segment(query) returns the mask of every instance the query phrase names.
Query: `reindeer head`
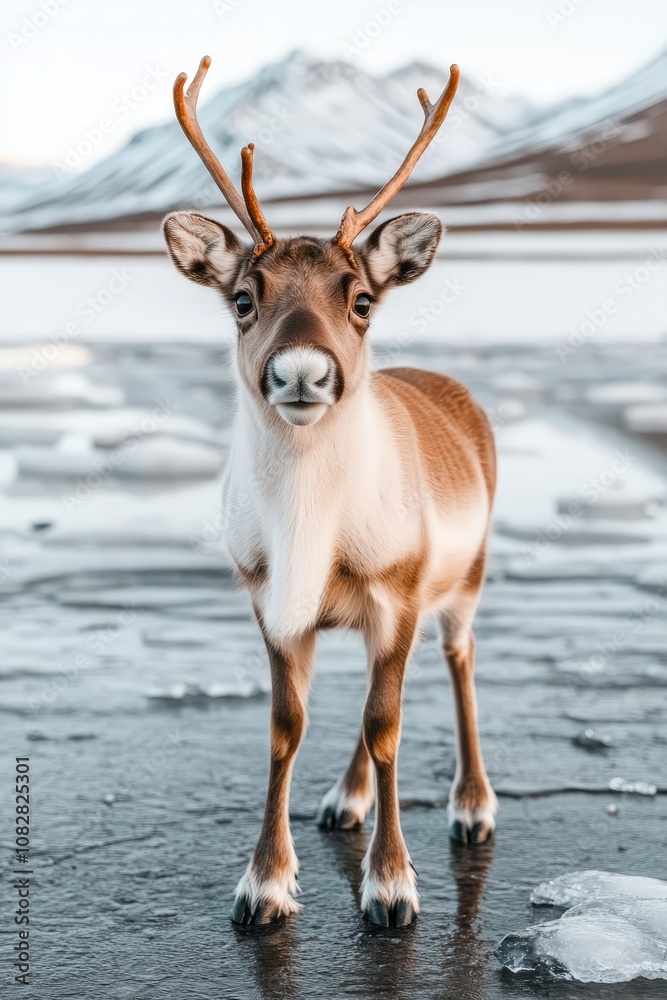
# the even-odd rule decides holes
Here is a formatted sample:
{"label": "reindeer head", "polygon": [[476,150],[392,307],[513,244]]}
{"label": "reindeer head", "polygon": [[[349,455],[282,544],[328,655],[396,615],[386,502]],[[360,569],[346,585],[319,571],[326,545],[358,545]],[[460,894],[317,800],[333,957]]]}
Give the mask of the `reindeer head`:
{"label": "reindeer head", "polygon": [[192,281],[220,289],[238,325],[238,369],[243,383],[264,414],[300,426],[314,424],[355,391],[367,373],[369,353],[366,334],[375,305],[389,288],[416,280],[431,265],[443,230],[437,216],[412,212],[381,224],[359,248],[352,249],[353,240],[373,221],[405,182],[445,118],[458,84],[458,67],[452,66],[448,87],[434,106],[422,89],[417,92],[425,117],[423,128],[398,171],[361,212],[349,206],[333,241],[311,237],[277,238],[267,225],[252,186],[253,145],[242,149],[242,198],[206,142],[196,118],[196,104],[201,84],[211,62],[204,56],[191,86],[184,93],[185,73],[177,78],[174,89],[175,108],[180,124],[236,215],[253,238],[254,246],[243,245],[228,227],[195,213],[175,212],[166,217],[163,228],[169,252],[176,267]]}

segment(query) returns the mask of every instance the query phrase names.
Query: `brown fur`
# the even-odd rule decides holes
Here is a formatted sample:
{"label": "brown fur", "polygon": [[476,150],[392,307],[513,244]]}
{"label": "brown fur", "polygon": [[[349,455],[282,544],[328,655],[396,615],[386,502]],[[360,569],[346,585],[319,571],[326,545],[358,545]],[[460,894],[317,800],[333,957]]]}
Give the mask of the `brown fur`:
{"label": "brown fur", "polygon": [[372,601],[371,588],[376,584],[381,584],[390,594],[399,607],[407,604],[418,585],[425,558],[425,552],[420,552],[414,556],[386,568],[374,575],[368,575],[352,569],[342,562],[337,562],[334,566],[323,595],[318,628],[324,629],[340,627],[363,628],[367,618],[369,605]]}
{"label": "brown fur", "polygon": [[373,777],[372,761],[362,733],[359,739],[348,768],[343,777],[342,785],[344,792],[350,795],[363,795],[372,787]]}
{"label": "brown fur", "polygon": [[423,458],[427,474],[436,496],[445,500],[450,497],[453,485],[464,488],[474,482],[471,472],[477,461],[481,464],[490,499],[493,499],[496,476],[495,447],[493,436],[487,417],[462,384],[446,376],[423,370],[405,367],[384,369],[373,374],[380,391],[388,392],[403,405],[413,423],[419,442],[419,454]]}

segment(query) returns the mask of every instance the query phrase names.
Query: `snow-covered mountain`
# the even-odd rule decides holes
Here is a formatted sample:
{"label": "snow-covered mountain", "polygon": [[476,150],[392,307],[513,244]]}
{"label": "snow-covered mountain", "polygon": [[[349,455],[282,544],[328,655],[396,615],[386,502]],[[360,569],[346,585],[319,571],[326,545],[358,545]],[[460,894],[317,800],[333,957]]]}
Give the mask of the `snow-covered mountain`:
{"label": "snow-covered mountain", "polygon": [[[221,90],[208,100],[205,83],[199,117],[206,136],[229,173],[238,180],[241,148],[249,141],[256,142],[255,183],[262,200],[359,189],[382,185],[400,162],[422,126],[422,112],[416,96],[417,87],[424,86],[433,101],[447,84],[448,70],[414,63],[384,77],[373,77],[344,61],[324,62],[298,52],[240,84]],[[11,225],[23,229],[93,221],[167,210],[180,205],[201,206],[220,204],[220,195],[176,123],[170,106],[165,108],[168,123],[139,132],[125,146],[84,173],[53,180],[41,186],[37,195],[16,198]],[[484,161],[488,153],[526,114],[526,104],[494,94],[493,88],[464,78],[446,128],[426,153],[414,172],[414,179],[424,181]]]}
{"label": "snow-covered mountain", "polygon": [[513,198],[525,198],[541,193],[546,200],[573,201],[667,201],[667,51],[632,75],[598,95],[568,100],[531,117],[527,116],[512,132],[506,133],[488,153],[487,162],[467,168],[433,186],[430,197],[436,203],[449,200],[447,190],[468,188],[476,200],[503,200],[511,190]]}
{"label": "snow-covered mountain", "polygon": [[[542,189],[565,168],[578,181],[558,195],[563,201],[665,198],[664,164],[667,158],[667,52],[636,73],[599,95],[574,99],[540,110],[523,98],[498,92],[493,83],[463,78],[445,126],[423,156],[411,178],[425,204],[443,204],[452,200],[486,201],[522,198]],[[423,120],[415,90],[423,85],[433,101],[447,84],[448,70],[415,62],[383,77],[375,77],[344,61],[321,61],[297,52],[241,83],[207,97],[206,83],[199,115],[205,134],[231,176],[239,182],[240,150],[248,141],[256,142],[255,179],[261,201],[300,198],[377,188],[391,175],[416,136]],[[203,208],[221,205],[220,194],[176,123],[170,104],[165,109],[166,124],[140,131],[122,148],[87,171],[62,178],[31,176],[30,182],[0,168],[0,229],[15,231],[153,217],[178,206]]]}
{"label": "snow-covered mountain", "polygon": [[0,163],[0,218],[4,215],[14,211],[16,205],[31,200],[39,190],[40,191],[53,180],[53,171],[49,168],[21,166],[5,163]]}
{"label": "snow-covered mountain", "polygon": [[[645,113],[667,100],[667,51],[637,72],[598,95],[570,99],[550,109],[533,122],[517,128],[505,143],[501,143],[499,151],[506,152],[530,149],[536,152],[547,147],[559,147],[564,150],[578,148],[587,142],[588,137],[598,134],[606,125],[619,127],[621,135],[624,124],[641,115],[644,121],[649,122],[653,116]],[[651,131],[648,126],[644,131]]]}

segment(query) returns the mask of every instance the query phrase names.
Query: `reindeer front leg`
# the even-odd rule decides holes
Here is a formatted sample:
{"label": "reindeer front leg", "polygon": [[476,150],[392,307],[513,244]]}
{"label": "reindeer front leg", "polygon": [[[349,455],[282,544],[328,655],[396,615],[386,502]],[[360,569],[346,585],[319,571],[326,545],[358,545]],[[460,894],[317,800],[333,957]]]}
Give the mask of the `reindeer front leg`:
{"label": "reindeer front leg", "polygon": [[406,665],[417,632],[417,614],[411,610],[398,614],[393,638],[382,648],[376,635],[367,636],[369,648],[373,652],[369,690],[364,710],[363,725],[364,739],[375,768],[377,797],[374,830],[362,867],[364,872],[361,889],[361,905],[371,922],[383,926],[407,926],[419,910],[419,901],[416,889],[416,875],[400,827],[397,781],[397,760],[401,729],[402,693]]}
{"label": "reindeer front leg", "polygon": [[298,864],[289,824],[289,792],[294,759],[306,728],[306,703],[315,647],[315,631],[277,647],[264,632],[271,670],[272,687],[270,775],[263,824],[256,847],[247,869],[237,888],[231,920],[241,924],[264,924],[276,920],[283,915],[298,912],[300,908],[294,897],[299,891],[297,880]]}

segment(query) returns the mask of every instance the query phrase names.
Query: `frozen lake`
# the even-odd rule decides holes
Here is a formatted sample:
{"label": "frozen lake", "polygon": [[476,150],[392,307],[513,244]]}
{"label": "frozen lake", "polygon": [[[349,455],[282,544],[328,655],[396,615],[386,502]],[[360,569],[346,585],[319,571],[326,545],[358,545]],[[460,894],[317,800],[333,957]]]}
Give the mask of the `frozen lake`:
{"label": "frozen lake", "polygon": [[[445,235],[436,264],[419,282],[390,297],[376,318],[372,334],[379,341],[409,343],[425,341],[451,345],[502,342],[544,343],[561,341],[578,332],[584,340],[658,340],[665,334],[664,303],[667,296],[667,229],[638,232],[600,233],[454,233]],[[101,244],[88,240],[93,256],[0,256],[0,340],[11,342],[62,336],[70,325],[77,329],[68,335],[79,341],[118,339],[217,343],[231,336],[232,328],[214,291],[203,291],[180,277],[163,254],[159,233],[132,237],[144,255],[99,255],[100,247],[114,245],[112,235]]]}
{"label": "frozen lake", "polygon": [[[664,997],[661,982],[592,987],[503,972],[492,951],[503,936],[549,916],[533,911],[528,894],[539,882],[587,868],[663,878],[666,819],[667,398],[666,269],[651,253],[667,243],[667,233],[608,237],[449,237],[430,276],[389,299],[375,329],[378,362],[423,365],[465,381],[487,409],[498,434],[500,482],[489,578],[476,629],[481,730],[488,770],[502,804],[495,843],[469,851],[448,845],[444,804],[454,768],[453,718],[446,674],[433,634],[427,628],[407,678],[400,784],[405,834],[420,876],[423,916],[407,934],[374,932],[359,919],[357,871],[369,831],[324,835],[313,825],[317,804],[346,762],[365,695],[363,647],[358,635],[326,635],[319,650],[309,732],[297,765],[292,807],[294,833],[302,863],[303,915],[257,935],[232,930],[228,917],[233,891],[259,827],[268,762],[268,667],[247,600],[234,588],[220,535],[219,494],[233,405],[229,360],[229,325],[215,296],[187,284],[160,257],[0,257],[0,614],[4,636],[0,680],[3,744],[11,754],[30,754],[34,784],[35,986],[43,996],[117,997],[223,996],[237,998],[333,995],[491,998],[517,996]],[[8,753],[0,765],[2,815],[8,816],[11,770]],[[657,795],[624,791],[638,781],[657,786]],[[197,984],[190,982],[194,954],[201,957]],[[588,319],[594,330],[569,339]]]}

